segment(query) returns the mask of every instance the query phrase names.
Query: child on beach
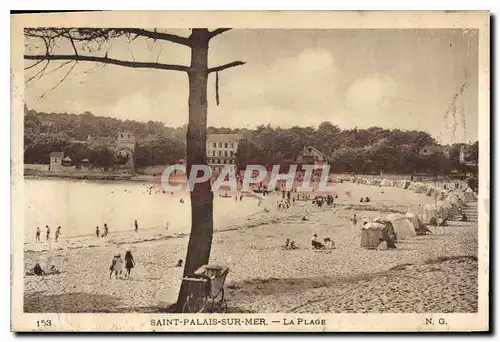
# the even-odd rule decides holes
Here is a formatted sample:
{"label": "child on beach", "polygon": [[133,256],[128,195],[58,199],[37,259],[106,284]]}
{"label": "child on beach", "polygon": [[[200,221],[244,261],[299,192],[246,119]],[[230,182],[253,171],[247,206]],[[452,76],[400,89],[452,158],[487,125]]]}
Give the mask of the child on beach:
{"label": "child on beach", "polygon": [[50,229],[48,225],[46,225],[46,240],[49,240],[50,236]]}
{"label": "child on beach", "polygon": [[39,242],[40,240],[40,233],[41,235],[40,229],[41,228],[37,227],[36,234],[36,241]]}
{"label": "child on beach", "polygon": [[117,253],[113,259],[112,264],[110,268],[110,280],[113,273],[115,273],[115,278],[117,279],[119,275],[121,276],[123,269],[123,260],[120,253]]}
{"label": "child on beach", "polygon": [[98,239],[100,236],[100,231],[98,226],[96,226],[96,235]]}
{"label": "child on beach", "polygon": [[135,262],[133,257],[131,251],[127,251],[124,258],[125,260],[125,267],[126,271],[125,276],[128,278],[130,276],[131,270],[135,265]]}

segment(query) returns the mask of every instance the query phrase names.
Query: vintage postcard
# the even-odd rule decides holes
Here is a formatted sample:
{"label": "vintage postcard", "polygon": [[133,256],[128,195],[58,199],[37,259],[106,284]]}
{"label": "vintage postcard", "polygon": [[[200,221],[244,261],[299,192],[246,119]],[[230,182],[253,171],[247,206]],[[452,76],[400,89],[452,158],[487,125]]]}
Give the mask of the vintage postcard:
{"label": "vintage postcard", "polygon": [[435,331],[487,331],[489,327],[489,203],[490,163],[489,12],[109,12],[12,15],[11,99],[12,103],[12,154],[11,329],[15,331],[268,332]]}

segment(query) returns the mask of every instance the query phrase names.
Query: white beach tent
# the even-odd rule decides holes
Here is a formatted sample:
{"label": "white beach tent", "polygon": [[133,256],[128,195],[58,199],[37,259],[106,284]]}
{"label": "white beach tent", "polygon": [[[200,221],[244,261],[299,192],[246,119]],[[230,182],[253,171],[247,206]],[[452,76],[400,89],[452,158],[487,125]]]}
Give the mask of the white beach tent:
{"label": "white beach tent", "polygon": [[440,210],[439,206],[434,204],[428,204],[424,206],[423,218],[422,216],[422,218],[424,223],[427,224],[431,222],[429,221],[433,218],[437,219],[442,216],[442,212]]}
{"label": "white beach tent", "polygon": [[465,202],[470,202],[475,201],[477,200],[477,196],[470,187],[464,192]]}
{"label": "white beach tent", "polygon": [[430,231],[421,220],[418,216],[419,215],[409,212],[405,214],[405,217],[412,223],[414,228],[417,235],[424,235],[428,233],[430,233]]}
{"label": "white beach tent", "polygon": [[387,179],[383,179],[380,184],[382,186],[392,186],[392,182],[391,181]]}
{"label": "white beach tent", "polygon": [[396,234],[398,240],[403,240],[411,238],[416,237],[416,233],[415,228],[411,221],[409,221],[405,215],[397,213],[392,213],[394,214],[389,214],[384,218],[391,223]]}

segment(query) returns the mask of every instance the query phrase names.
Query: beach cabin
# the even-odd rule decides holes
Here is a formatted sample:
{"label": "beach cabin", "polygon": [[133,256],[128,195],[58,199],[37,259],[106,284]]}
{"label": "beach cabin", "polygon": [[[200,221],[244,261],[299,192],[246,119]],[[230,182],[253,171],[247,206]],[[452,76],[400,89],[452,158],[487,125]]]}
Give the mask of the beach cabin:
{"label": "beach cabin", "polygon": [[90,162],[88,158],[83,158],[80,162],[80,164],[78,168],[79,169],[84,170],[88,170],[90,167]]}
{"label": "beach cabin", "polygon": [[72,159],[68,156],[67,156],[62,159],[62,166],[66,166],[65,167],[73,165],[72,164]]}

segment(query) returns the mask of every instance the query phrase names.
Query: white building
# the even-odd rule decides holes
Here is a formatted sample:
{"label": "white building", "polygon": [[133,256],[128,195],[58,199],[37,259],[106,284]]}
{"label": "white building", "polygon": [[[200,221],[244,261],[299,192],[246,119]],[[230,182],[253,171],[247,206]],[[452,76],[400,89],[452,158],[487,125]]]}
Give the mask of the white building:
{"label": "white building", "polygon": [[49,156],[50,156],[50,160],[49,169],[51,171],[58,171],[62,170],[62,163],[64,156],[63,152],[51,152]]}
{"label": "white building", "polygon": [[237,134],[210,134],[207,138],[207,143],[206,147],[207,155],[207,161],[208,165],[215,169],[219,168],[226,165],[235,165],[236,161],[235,160],[236,153],[238,148],[238,143],[241,137]]}

